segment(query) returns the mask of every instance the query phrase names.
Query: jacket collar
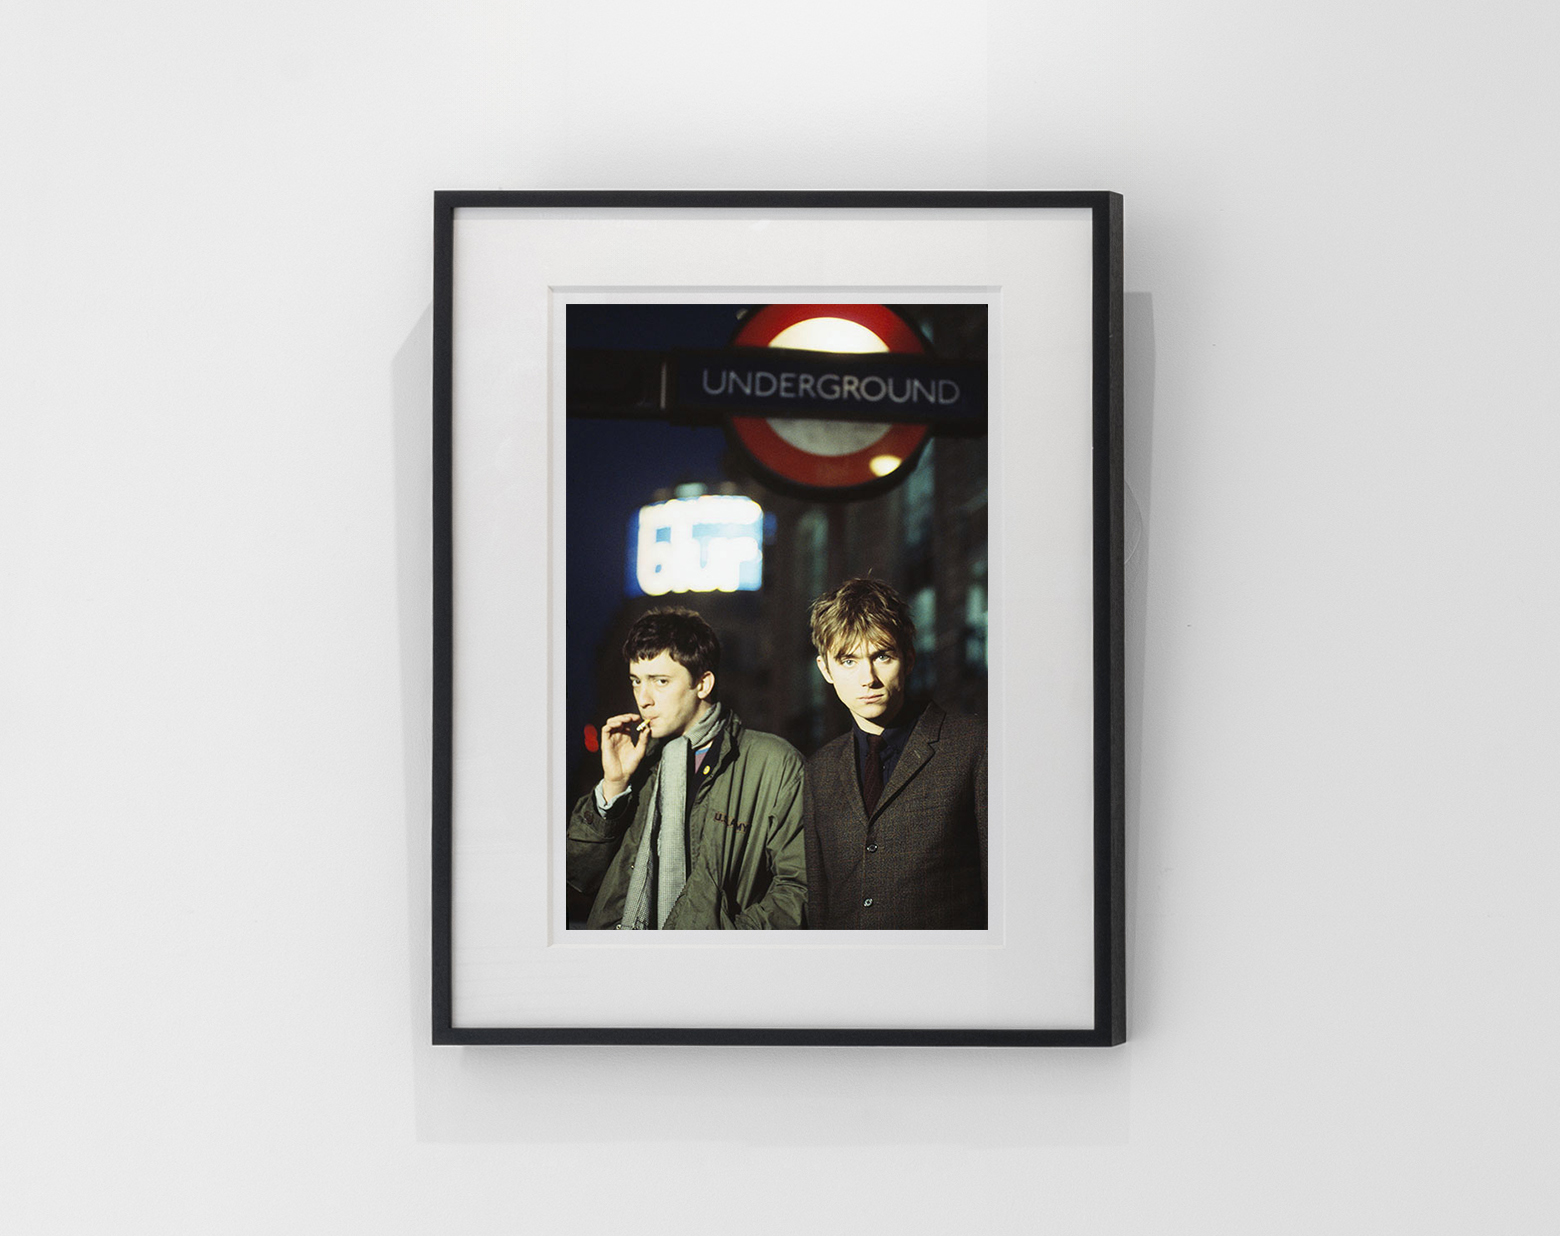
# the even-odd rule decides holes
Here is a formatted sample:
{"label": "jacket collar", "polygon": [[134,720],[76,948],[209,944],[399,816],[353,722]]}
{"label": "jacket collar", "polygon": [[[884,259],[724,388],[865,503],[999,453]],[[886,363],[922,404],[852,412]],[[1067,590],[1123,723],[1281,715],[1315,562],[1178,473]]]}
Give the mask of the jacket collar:
{"label": "jacket collar", "polygon": [[716,738],[713,751],[706,759],[704,767],[707,771],[699,774],[696,794],[703,792],[707,784],[713,782],[717,774],[736,759],[740,746],[743,726],[736,714],[728,710],[727,722]]}

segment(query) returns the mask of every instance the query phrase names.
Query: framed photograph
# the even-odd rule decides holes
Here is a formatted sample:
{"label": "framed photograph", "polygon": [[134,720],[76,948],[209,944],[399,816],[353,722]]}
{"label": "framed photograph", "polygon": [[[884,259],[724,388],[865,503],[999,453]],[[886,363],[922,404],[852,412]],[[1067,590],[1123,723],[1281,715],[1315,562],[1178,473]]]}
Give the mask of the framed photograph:
{"label": "framed photograph", "polygon": [[450,192],[435,195],[433,1041],[446,1044],[1111,1045],[1124,1040],[1121,198],[1105,192]]}

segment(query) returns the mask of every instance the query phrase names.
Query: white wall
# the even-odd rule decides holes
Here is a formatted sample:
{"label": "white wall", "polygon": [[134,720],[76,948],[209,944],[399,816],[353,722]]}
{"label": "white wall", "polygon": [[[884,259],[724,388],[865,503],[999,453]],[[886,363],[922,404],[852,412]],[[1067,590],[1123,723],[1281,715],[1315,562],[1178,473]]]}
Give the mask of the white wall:
{"label": "white wall", "polygon": [[[1553,479],[1557,460],[1557,16],[1542,3],[949,3],[803,1],[771,11],[720,3],[204,3],[13,5],[0,51],[1,543],[6,588],[0,615],[0,948],[7,1008],[0,1064],[0,1207],[15,1232],[259,1233],[592,1231],[1533,1232],[1556,1223],[1556,808],[1546,766],[1557,746]],[[1128,473],[1142,531],[1130,561],[1130,1044],[1112,1052],[434,1049],[427,1045],[427,419],[431,192],[452,187],[778,187],[1111,188],[1127,196]]]}

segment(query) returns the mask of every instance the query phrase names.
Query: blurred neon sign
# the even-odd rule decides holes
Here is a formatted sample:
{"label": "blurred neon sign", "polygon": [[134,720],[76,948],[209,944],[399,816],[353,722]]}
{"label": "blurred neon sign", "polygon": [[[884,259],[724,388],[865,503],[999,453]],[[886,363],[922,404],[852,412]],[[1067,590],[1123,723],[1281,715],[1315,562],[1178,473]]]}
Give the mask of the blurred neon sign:
{"label": "blurred neon sign", "polygon": [[658,596],[669,593],[755,591],[761,587],[764,513],[758,503],[742,495],[708,495],[674,499],[642,507],[629,523],[628,593]]}

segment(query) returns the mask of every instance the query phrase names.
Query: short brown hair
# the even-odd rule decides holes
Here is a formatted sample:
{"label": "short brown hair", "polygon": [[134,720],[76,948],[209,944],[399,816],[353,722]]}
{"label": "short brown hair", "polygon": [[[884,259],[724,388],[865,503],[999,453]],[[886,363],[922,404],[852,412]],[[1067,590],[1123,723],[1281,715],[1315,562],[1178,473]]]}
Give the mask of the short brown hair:
{"label": "short brown hair", "polygon": [[810,608],[811,638],[818,656],[826,660],[833,654],[873,638],[889,643],[901,658],[910,659],[914,654],[915,625],[907,605],[895,589],[883,581],[866,578],[852,578],[814,600]]}
{"label": "short brown hair", "polygon": [[667,607],[649,611],[634,622],[629,631],[622,650],[627,662],[651,660],[663,652],[688,670],[694,683],[698,683],[707,671],[718,675],[720,658],[720,641],[710,624],[695,611],[682,607]]}

